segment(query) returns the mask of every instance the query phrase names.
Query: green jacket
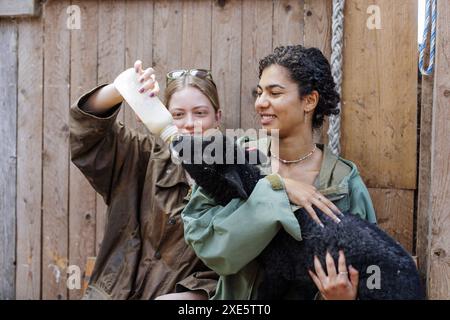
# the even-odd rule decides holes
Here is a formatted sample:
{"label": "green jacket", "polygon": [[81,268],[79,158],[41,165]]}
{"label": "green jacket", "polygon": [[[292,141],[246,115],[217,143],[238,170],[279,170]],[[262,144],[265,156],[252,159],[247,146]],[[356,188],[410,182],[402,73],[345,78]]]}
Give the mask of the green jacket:
{"label": "green jacket", "polygon": [[[221,276],[213,299],[235,299],[244,300],[256,298],[258,284],[262,277],[262,270],[255,259],[275,236],[281,227],[298,241],[302,240],[300,227],[294,213],[299,207],[290,203],[281,178],[276,174],[272,174],[270,163],[261,168],[261,172],[267,176],[259,181],[249,198],[245,201],[241,199],[234,199],[224,207],[216,204],[214,200],[205,194],[200,187],[194,185],[189,203],[182,212],[182,218],[184,222],[185,239],[203,262]],[[325,152],[319,175],[315,184],[319,191],[337,205],[341,211],[350,211],[371,222],[376,223],[375,213],[368,191],[361,178],[354,163],[335,156],[327,147],[319,146]],[[255,146],[267,155],[270,148],[270,138],[256,141],[243,140],[244,147],[250,147]],[[293,298],[296,294],[290,294],[285,298]]]}

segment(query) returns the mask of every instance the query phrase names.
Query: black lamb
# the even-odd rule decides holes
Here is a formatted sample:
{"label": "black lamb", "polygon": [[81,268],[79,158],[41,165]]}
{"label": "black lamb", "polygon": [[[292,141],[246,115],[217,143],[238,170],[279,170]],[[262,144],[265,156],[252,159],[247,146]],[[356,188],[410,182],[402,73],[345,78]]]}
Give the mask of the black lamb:
{"label": "black lamb", "polygon": [[[415,263],[411,257],[401,245],[374,224],[368,222],[349,212],[344,212],[340,223],[336,223],[317,208],[314,208],[325,227],[321,227],[311,219],[305,209],[299,209],[295,213],[301,227],[303,241],[297,241],[282,229],[257,258],[264,270],[264,279],[258,289],[258,299],[281,299],[289,291],[295,290],[299,299],[313,299],[318,290],[306,270],[314,270],[313,263],[314,255],[318,256],[323,266],[325,265],[325,253],[327,249],[337,262],[339,249],[344,251],[346,262],[356,268],[359,272],[358,299],[364,300],[421,299],[425,297]],[[249,162],[250,157],[253,161],[263,162],[265,156],[256,150],[254,154],[241,148],[232,140],[222,135],[214,135],[209,137],[183,136],[173,142],[172,147],[184,167],[195,182],[220,204],[225,206],[232,198],[248,198],[259,179],[263,178],[258,168]]]}

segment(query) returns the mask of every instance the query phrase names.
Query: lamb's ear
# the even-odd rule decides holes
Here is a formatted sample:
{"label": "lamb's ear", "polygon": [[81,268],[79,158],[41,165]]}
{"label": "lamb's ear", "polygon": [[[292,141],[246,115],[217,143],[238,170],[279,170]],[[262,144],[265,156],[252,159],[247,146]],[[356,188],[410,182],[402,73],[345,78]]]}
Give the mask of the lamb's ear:
{"label": "lamb's ear", "polygon": [[244,184],[240,176],[236,170],[227,170],[223,175],[224,179],[226,180],[229,187],[233,189],[238,193],[241,198],[246,199],[250,196],[247,193],[244,188]]}

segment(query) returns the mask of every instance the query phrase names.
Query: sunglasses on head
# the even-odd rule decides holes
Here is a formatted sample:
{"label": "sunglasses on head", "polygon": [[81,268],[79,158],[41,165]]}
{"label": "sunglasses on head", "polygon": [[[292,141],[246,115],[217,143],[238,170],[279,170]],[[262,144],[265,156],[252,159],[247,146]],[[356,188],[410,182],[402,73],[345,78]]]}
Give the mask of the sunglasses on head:
{"label": "sunglasses on head", "polygon": [[211,80],[212,82],[212,75],[210,71],[205,69],[192,69],[188,70],[182,69],[178,69],[180,70],[174,70],[166,74],[166,83],[168,84],[172,81],[176,79],[178,79],[186,75],[190,75],[196,77],[204,79],[207,78]]}

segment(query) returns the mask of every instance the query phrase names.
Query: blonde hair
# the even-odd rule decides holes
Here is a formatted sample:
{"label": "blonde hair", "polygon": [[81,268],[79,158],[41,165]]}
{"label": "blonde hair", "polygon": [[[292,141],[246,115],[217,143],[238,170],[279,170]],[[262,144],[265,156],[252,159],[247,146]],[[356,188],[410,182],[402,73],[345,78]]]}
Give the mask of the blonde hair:
{"label": "blonde hair", "polygon": [[186,74],[179,78],[170,81],[168,84],[164,94],[164,104],[168,108],[172,95],[179,91],[188,87],[192,87],[199,90],[208,98],[216,112],[220,111],[220,107],[217,89],[214,81],[208,78],[202,78]]}

